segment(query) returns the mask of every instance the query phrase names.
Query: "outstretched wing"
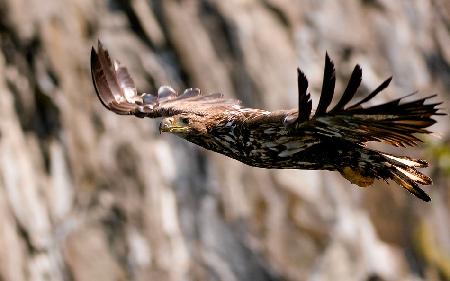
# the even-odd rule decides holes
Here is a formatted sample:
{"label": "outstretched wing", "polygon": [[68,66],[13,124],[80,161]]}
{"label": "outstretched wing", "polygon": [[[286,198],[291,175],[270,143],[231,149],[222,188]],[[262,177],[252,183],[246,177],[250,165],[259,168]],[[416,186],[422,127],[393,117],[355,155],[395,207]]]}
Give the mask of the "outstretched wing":
{"label": "outstretched wing", "polygon": [[420,133],[430,133],[425,129],[436,122],[431,116],[435,115],[446,115],[438,112],[440,103],[425,104],[426,101],[435,96],[430,96],[408,102],[402,102],[405,96],[386,103],[375,106],[363,107],[366,103],[377,95],[388,86],[392,78],[388,79],[366,97],[352,105],[348,106],[361,83],[362,71],[359,65],[355,67],[347,86],[339,101],[331,110],[327,110],[333,99],[335,82],[334,65],[327,53],[326,57],[322,91],[319,103],[315,114],[311,118],[311,101],[310,96],[307,92],[308,83],[303,73],[298,69],[299,99],[299,112],[295,120],[287,120],[286,124],[297,130],[310,130],[320,135],[346,139],[358,143],[363,143],[369,141],[382,141],[397,146],[414,145],[421,141],[413,134]]}
{"label": "outstretched wing", "polygon": [[91,53],[91,73],[94,86],[98,97],[104,106],[115,113],[122,115],[134,115],[138,117],[148,117],[153,118],[170,116],[183,113],[192,113],[204,115],[213,110],[226,110],[232,107],[237,108],[240,102],[238,100],[224,99],[221,93],[202,95],[199,89],[195,88],[186,89],[180,96],[176,91],[167,86],[159,88],[157,95],[147,94],[138,94],[133,80],[125,67],[121,65],[118,61],[111,59],[107,50],[103,48],[102,42],[98,41],[98,51],[92,48]]}

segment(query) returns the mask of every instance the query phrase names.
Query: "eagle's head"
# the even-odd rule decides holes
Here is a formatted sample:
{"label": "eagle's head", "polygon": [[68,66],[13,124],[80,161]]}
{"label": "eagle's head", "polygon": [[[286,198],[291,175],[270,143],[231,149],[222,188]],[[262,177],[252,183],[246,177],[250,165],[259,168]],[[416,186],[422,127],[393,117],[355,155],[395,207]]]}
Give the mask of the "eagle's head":
{"label": "eagle's head", "polygon": [[159,128],[160,132],[168,132],[176,134],[181,136],[196,135],[202,135],[208,132],[206,124],[203,116],[200,116],[196,114],[181,114],[168,117],[162,119]]}

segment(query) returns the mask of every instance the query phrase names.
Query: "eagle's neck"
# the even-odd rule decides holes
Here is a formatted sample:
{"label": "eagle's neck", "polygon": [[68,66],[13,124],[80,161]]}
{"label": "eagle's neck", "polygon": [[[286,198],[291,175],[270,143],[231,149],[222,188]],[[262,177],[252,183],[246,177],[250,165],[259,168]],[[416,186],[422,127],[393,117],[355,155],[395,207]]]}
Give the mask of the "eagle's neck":
{"label": "eagle's neck", "polygon": [[[221,118],[208,118],[215,121],[209,123],[207,134],[197,135],[188,135],[184,136],[185,139],[202,147],[222,154],[245,163],[249,155],[251,155],[254,148],[258,147],[250,133],[255,130],[249,128],[246,122],[251,118],[255,118],[259,116],[271,114],[270,112],[257,109],[246,108],[242,108],[238,110],[228,111],[227,114],[221,114]],[[259,140],[264,141],[264,138]]]}
{"label": "eagle's neck", "polygon": [[215,126],[210,128],[207,134],[197,135],[188,135],[184,136],[185,139],[204,148],[223,154],[236,159],[242,155],[243,150],[242,144],[244,137],[242,129],[236,121],[228,121],[224,121],[219,123]]}

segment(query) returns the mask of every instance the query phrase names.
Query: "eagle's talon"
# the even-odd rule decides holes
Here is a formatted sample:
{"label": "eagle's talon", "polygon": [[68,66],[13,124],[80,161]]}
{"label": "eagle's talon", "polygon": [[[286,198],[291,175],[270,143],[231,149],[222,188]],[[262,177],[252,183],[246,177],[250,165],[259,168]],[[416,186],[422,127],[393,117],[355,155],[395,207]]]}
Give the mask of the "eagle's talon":
{"label": "eagle's talon", "polygon": [[355,184],[359,186],[360,187],[367,187],[373,184],[374,182],[374,178],[369,176],[364,176],[359,172],[355,170],[348,166],[346,166],[340,171],[341,175],[353,184]]}

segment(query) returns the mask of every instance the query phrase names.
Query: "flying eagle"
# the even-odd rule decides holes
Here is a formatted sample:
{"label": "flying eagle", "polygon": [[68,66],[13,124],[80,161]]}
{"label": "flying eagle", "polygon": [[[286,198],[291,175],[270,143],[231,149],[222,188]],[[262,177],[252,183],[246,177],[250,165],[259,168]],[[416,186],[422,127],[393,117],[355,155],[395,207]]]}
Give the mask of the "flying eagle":
{"label": "flying eagle", "polygon": [[361,82],[362,71],[359,65],[354,68],[347,86],[338,102],[330,109],[336,82],[334,64],[326,54],[323,83],[319,103],[313,115],[311,96],[308,92],[308,82],[303,72],[298,68],[298,109],[272,111],[243,107],[238,100],[227,99],[218,93],[202,95],[198,88],[190,88],[179,94],[169,86],[163,86],[159,88],[157,95],[137,92],[135,85],[126,68],[117,61],[112,59],[99,40],[97,51],[92,47],[91,54],[91,71],[93,83],[99,99],[106,108],[120,115],[134,115],[138,117],[162,118],[159,128],[161,132],[169,132],[209,150],[220,153],[251,166],[263,168],[288,169],[329,170],[340,172],[342,176],[352,183],[362,187],[370,186],[375,179],[392,180],[422,200],[430,202],[430,198],[418,185],[430,185],[433,180],[416,169],[429,166],[426,161],[403,156],[397,156],[367,148],[366,143],[372,141],[384,142],[396,146],[415,146],[420,140],[414,134],[419,133],[425,134],[430,133],[426,128],[437,122],[431,117],[442,114],[437,107],[440,103],[424,104],[431,96],[403,103],[403,97],[375,106],[363,106],[388,86],[392,78],[388,79],[366,97],[349,106]]}

